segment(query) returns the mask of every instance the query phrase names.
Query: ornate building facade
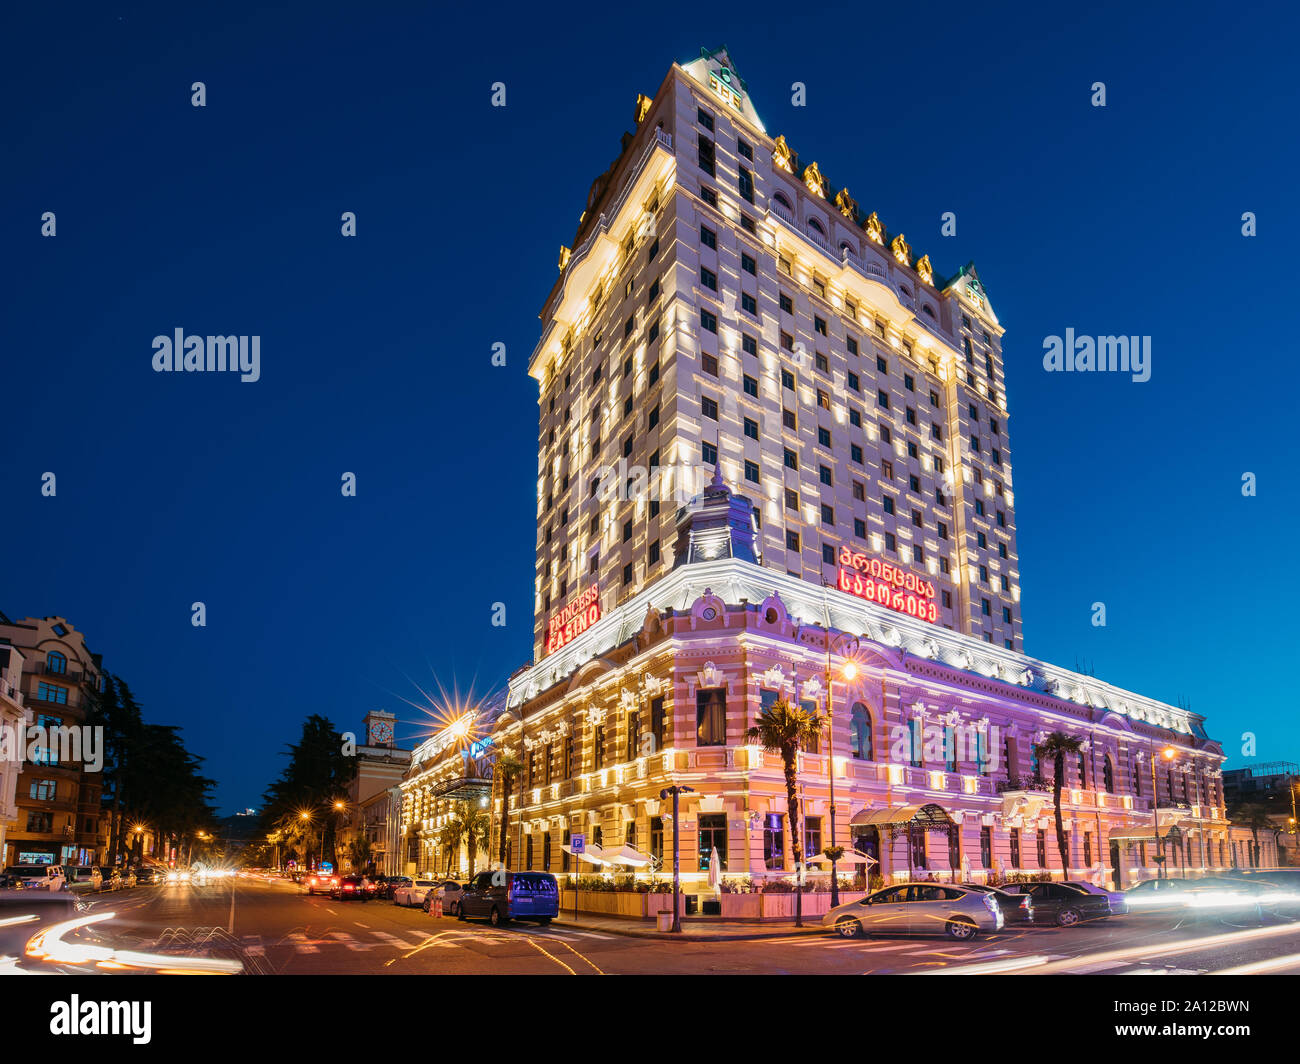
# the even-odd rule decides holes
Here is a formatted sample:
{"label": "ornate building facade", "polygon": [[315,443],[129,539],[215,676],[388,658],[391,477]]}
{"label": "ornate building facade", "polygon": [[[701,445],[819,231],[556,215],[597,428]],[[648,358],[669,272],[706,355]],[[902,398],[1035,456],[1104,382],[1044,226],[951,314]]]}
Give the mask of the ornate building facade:
{"label": "ornate building facade", "polygon": [[[787,879],[831,844],[849,847],[842,873],[987,879],[1026,871],[1126,884],[1165,870],[1219,869],[1246,862],[1224,814],[1220,750],[1198,715],[1024,655],[1001,327],[973,264],[944,279],[906,241],[763,126],[727,54],[718,51],[672,69],[654,97],[637,97],[636,124],[611,167],[593,183],[572,249],[561,248],[559,277],[542,310],[542,336],[529,364],[540,390],[534,661],[510,678],[505,704],[481,715],[474,737],[523,764],[512,782],[469,774],[465,743],[444,734],[416,751],[403,795],[409,867],[435,868],[437,831],[461,790],[491,804],[491,857],[505,852],[510,868],[663,876],[676,838],[686,881]],[[780,698],[829,717],[829,727],[797,758],[801,840],[791,839],[783,763],[748,738],[759,713]],[[1053,820],[1052,765],[1039,764],[1034,748],[1053,731],[1081,740],[1066,766],[1061,807],[1069,843],[1063,869]],[[675,825],[665,787],[687,787]]]}

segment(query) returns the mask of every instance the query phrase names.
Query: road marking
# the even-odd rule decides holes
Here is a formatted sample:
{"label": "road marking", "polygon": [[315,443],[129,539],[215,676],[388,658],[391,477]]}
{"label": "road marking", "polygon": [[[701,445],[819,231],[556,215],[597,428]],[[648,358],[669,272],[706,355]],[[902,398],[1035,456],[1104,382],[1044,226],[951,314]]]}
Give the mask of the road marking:
{"label": "road marking", "polygon": [[417,947],[420,943],[410,941],[388,933],[379,931],[372,931],[373,935],[387,943],[403,949],[412,949]]}
{"label": "road marking", "polygon": [[286,940],[293,942],[295,946],[296,951],[300,953],[315,953],[319,952],[318,947],[309,941],[304,933],[298,932],[286,936]]}
{"label": "road marking", "polygon": [[1069,974],[1090,974],[1126,966],[1132,962],[1113,960],[1081,965],[1082,966],[1074,967],[1068,969]]}
{"label": "road marking", "polygon": [[355,925],[362,928],[369,930],[369,925],[366,925],[358,921],[354,921]]}
{"label": "road marking", "polygon": [[365,952],[376,948],[374,943],[361,942],[355,939],[350,933],[335,931],[329,932],[330,936],[346,946],[347,949],[358,952]]}

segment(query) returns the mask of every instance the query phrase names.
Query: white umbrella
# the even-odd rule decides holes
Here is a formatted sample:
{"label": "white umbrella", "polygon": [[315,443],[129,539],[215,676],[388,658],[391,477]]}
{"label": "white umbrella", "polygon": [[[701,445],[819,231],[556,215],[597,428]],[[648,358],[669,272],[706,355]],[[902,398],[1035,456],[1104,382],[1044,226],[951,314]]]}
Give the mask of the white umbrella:
{"label": "white umbrella", "polygon": [[721,873],[720,866],[720,858],[718,850],[714,845],[709,858],[708,882],[711,888],[716,890],[719,886]]}
{"label": "white umbrella", "polygon": [[1005,877],[1006,871],[1005,862],[1000,858],[996,858],[995,863],[997,872],[1000,877]]}
{"label": "white umbrella", "polygon": [[961,873],[964,880],[968,880],[970,875],[971,866],[969,856],[964,854],[963,854],[960,861]]}

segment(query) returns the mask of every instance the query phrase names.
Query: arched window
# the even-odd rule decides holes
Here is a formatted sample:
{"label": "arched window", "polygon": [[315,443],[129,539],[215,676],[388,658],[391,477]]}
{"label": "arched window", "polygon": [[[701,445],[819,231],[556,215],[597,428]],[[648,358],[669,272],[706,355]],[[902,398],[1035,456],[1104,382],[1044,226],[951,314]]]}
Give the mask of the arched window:
{"label": "arched window", "polygon": [[809,228],[815,231],[820,235],[825,236],[825,229],[817,219],[813,218],[808,221]]}
{"label": "arched window", "polygon": [[905,284],[901,284],[899,288],[902,294],[910,298],[912,294],[909,287]]}
{"label": "arched window", "polygon": [[1107,754],[1103,763],[1103,781],[1102,779],[1103,790],[1107,793],[1114,793],[1114,770],[1112,761],[1110,755]]}
{"label": "arched window", "polygon": [[67,661],[66,656],[59,652],[55,651],[49,651],[46,655],[46,670],[48,673],[61,675],[66,673],[67,669]]}
{"label": "arched window", "polygon": [[1141,779],[1138,762],[1134,761],[1132,770],[1133,788],[1135,796],[1142,797],[1142,790]]}
{"label": "arched window", "polygon": [[926,304],[922,306],[923,312],[933,319],[936,315],[930,305]]}
{"label": "arched window", "polygon": [[873,760],[872,731],[870,714],[865,705],[860,702],[854,704],[851,711],[850,732],[850,751],[853,758],[861,760]]}
{"label": "arched window", "polygon": [[792,205],[786,196],[782,192],[777,192],[773,197],[775,201],[787,211],[793,213],[793,209]]}
{"label": "arched window", "polygon": [[1079,786],[1082,790],[1087,787],[1086,758],[1083,751],[1079,751],[1077,761],[1077,766]]}

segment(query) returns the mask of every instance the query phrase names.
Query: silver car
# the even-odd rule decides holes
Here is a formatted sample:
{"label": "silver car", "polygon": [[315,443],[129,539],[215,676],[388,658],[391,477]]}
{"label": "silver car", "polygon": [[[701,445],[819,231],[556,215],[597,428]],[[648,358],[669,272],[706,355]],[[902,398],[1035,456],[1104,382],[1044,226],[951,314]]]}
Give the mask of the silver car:
{"label": "silver car", "polygon": [[971,940],[980,933],[1000,930],[1003,926],[1003,915],[997,903],[991,895],[953,885],[932,883],[909,883],[884,888],[855,901],[832,908],[823,918],[822,925],[850,938],[862,934],[944,934],[956,940]]}

